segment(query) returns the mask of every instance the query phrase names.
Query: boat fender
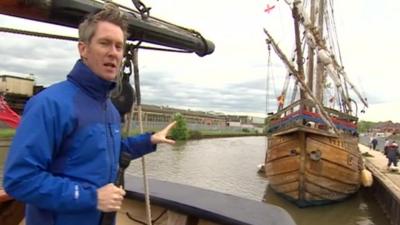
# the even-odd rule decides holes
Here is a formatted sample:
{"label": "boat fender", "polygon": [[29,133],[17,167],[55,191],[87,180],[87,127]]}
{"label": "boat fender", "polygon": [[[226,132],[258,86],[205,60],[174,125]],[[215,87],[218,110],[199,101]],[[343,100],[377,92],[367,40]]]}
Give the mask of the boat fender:
{"label": "boat fender", "polygon": [[372,186],[373,182],[373,179],[372,174],[369,170],[365,169],[364,168],[361,172],[361,177],[360,177],[362,185],[365,187],[369,187]]}
{"label": "boat fender", "polygon": [[130,76],[132,73],[132,64],[129,57],[133,57],[131,55],[127,55],[125,59],[122,72],[121,71],[120,77],[117,83],[117,87],[112,90],[111,95],[111,100],[114,105],[117,109],[119,113],[121,118],[121,122],[125,122],[124,119],[124,115],[129,112],[131,111],[133,103],[135,102],[135,91],[133,87],[131,85],[129,81],[130,80]]}
{"label": "boat fender", "polygon": [[265,164],[263,163],[261,164],[260,164],[257,166],[258,170],[257,172],[263,174],[265,173]]}
{"label": "boat fender", "polygon": [[319,150],[314,150],[316,151],[311,151],[309,154],[310,158],[315,161],[319,161],[321,158],[321,151]]}

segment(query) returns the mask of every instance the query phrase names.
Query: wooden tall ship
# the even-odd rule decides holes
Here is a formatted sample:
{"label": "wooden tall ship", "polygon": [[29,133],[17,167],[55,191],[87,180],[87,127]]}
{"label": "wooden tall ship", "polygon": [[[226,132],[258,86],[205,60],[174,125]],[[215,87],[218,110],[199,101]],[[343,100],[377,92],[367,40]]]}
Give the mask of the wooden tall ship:
{"label": "wooden tall ship", "polygon": [[[364,108],[368,106],[366,100],[349,80],[342,64],[337,40],[331,38],[331,34],[336,34],[333,19],[333,10],[327,7],[332,6],[332,1],[323,0],[293,1],[285,0],[284,4],[290,7],[294,23],[294,39],[295,51],[290,59],[285,55],[277,43],[266,29],[264,31],[267,36],[267,44],[272,47],[288,70],[283,90],[277,98],[278,102],[277,112],[268,117],[268,143],[265,160],[265,173],[273,190],[301,207],[324,204],[343,200],[359,190],[364,166],[358,146],[357,119],[358,106],[352,95],[361,102]],[[291,80],[293,89],[288,89]]]}

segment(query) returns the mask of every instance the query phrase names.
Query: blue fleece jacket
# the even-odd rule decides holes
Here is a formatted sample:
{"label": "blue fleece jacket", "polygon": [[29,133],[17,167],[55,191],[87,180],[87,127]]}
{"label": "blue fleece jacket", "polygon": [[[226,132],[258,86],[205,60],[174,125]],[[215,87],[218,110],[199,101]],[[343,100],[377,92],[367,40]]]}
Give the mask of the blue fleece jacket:
{"label": "blue fleece jacket", "polygon": [[108,97],[110,91],[116,83],[101,79],[79,60],[68,75],[67,80],[53,85],[31,98],[25,107],[21,122],[11,145],[5,167],[3,184],[7,193],[18,200],[26,203],[26,225],[75,225],[79,224],[92,225],[99,224],[100,212],[96,209],[97,203],[97,194],[96,189],[115,180],[118,167],[120,151],[127,151],[133,159],[156,150],[156,146],[151,144],[149,133],[121,140],[120,127],[120,116]]}

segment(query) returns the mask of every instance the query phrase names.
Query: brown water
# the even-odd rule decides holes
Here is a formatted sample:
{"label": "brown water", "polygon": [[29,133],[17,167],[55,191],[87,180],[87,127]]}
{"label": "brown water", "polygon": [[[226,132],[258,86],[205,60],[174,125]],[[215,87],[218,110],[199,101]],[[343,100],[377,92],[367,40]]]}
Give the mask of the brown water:
{"label": "brown water", "polygon": [[[151,178],[186,184],[231,194],[259,201],[265,200],[269,203],[277,205],[287,210],[292,216],[298,225],[388,225],[389,223],[377,203],[367,191],[361,191],[347,201],[330,205],[300,209],[277,196],[273,191],[268,188],[268,181],[257,173],[257,165],[263,162],[265,151],[265,137],[244,137],[242,138],[228,138],[199,140],[173,146],[163,145],[158,146],[158,151],[146,157],[147,174]],[[142,172],[141,160],[134,160],[128,169],[128,173],[141,176]],[[6,153],[6,149],[0,147],[0,172]]]}
{"label": "brown water", "polygon": [[[268,188],[268,181],[257,173],[257,165],[263,162],[265,153],[265,137],[243,137],[241,138],[229,138],[198,140],[175,146],[159,146],[158,151],[146,157],[147,175],[152,178],[186,184],[227,193],[259,201],[265,200],[270,203],[280,206],[289,212],[298,225],[389,225],[388,221],[377,203],[367,191],[361,191],[353,197],[344,202],[330,205],[300,209],[277,196],[273,191]],[[141,160],[134,160],[128,169],[129,173],[140,176],[142,173]]]}

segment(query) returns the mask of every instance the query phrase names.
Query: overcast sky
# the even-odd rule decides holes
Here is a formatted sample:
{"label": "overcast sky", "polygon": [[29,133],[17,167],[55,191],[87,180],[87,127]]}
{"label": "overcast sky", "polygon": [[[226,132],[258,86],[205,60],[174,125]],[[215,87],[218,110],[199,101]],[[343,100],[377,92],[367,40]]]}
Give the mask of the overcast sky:
{"label": "overcast sky", "polygon": [[[263,29],[267,27],[289,56],[291,45],[285,45],[291,38],[285,30],[292,27],[289,9],[283,0],[251,0],[247,1],[231,0],[204,0],[200,1],[188,0],[141,0],[144,4],[152,8],[151,15],[176,24],[199,31],[207,39],[212,41],[216,47],[215,52],[209,56],[199,57],[194,54],[182,54],[140,50],[139,59],[143,103],[148,104],[166,105],[179,108],[223,112],[230,114],[243,114],[261,116],[266,114],[267,51]],[[391,120],[400,123],[400,75],[398,71],[400,47],[400,34],[397,28],[400,20],[400,2],[393,0],[374,1],[370,0],[339,0],[334,2],[337,30],[345,68],[352,81],[368,99],[370,105],[365,114],[359,115],[361,120],[382,121]],[[38,85],[48,85],[63,80],[78,58],[76,43],[5,33],[0,33],[0,73],[34,74]],[[76,36],[76,30],[58,27],[0,15],[0,27],[13,27]],[[274,73],[277,77],[273,89],[270,83],[271,93],[278,92],[282,86],[281,82],[285,74],[279,65]],[[267,4],[277,6],[269,13],[263,12]],[[132,5],[130,0],[120,0],[127,5]]]}

